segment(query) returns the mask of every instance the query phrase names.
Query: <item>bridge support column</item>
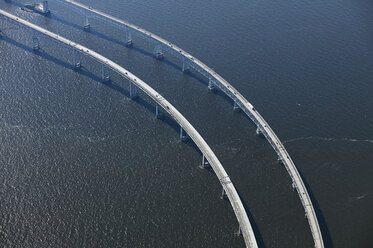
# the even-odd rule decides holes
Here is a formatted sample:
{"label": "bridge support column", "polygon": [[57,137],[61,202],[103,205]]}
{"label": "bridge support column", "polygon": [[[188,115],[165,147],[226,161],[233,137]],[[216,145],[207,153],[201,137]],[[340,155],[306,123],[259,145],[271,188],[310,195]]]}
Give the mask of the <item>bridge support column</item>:
{"label": "bridge support column", "polygon": [[106,67],[103,63],[102,65],[102,81],[105,82],[109,82],[110,80],[110,70],[111,69],[107,68]]}
{"label": "bridge support column", "polygon": [[154,49],[153,52],[154,57],[160,60],[162,60],[164,58],[164,54],[163,53],[160,45],[158,44],[157,44]]}
{"label": "bridge support column", "polygon": [[180,126],[180,140],[185,142],[186,140],[187,142],[188,137],[186,133],[185,134],[184,136],[184,131],[182,126]]}
{"label": "bridge support column", "polygon": [[203,153],[202,159],[202,163],[200,167],[202,169],[209,169],[211,167],[209,163],[205,157],[205,156]]}
{"label": "bridge support column", "polygon": [[234,101],[233,111],[235,112],[239,112],[240,111],[240,107],[238,105],[236,101]]}
{"label": "bridge support column", "polygon": [[259,127],[261,126],[257,126],[256,133],[258,136],[263,136],[263,133],[261,128]]}
{"label": "bridge support column", "polygon": [[81,56],[80,52],[74,49],[73,52],[73,63],[74,69],[78,69],[81,68]]}
{"label": "bridge support column", "polygon": [[242,231],[240,226],[238,227],[237,236],[241,236],[242,235]]}
{"label": "bridge support column", "polygon": [[292,187],[295,192],[297,187],[295,182],[293,180],[292,185]]}
{"label": "bridge support column", "polygon": [[160,119],[161,117],[162,119],[163,114],[161,110],[160,111],[158,103],[156,103],[156,107],[155,112],[156,118]]}
{"label": "bridge support column", "polygon": [[35,36],[33,36],[32,40],[33,38],[33,50],[36,51],[40,49],[40,44],[38,38]]}
{"label": "bridge support column", "polygon": [[43,1],[43,8],[42,13],[44,14],[48,14],[50,12],[49,9],[48,5],[48,1]]}
{"label": "bridge support column", "polygon": [[127,47],[129,47],[133,45],[132,36],[131,32],[128,30],[126,30],[125,33],[125,43]]}
{"label": "bridge support column", "polygon": [[190,68],[189,64],[184,60],[183,63],[182,68],[182,72],[185,73],[189,72]]}
{"label": "bridge support column", "polygon": [[228,198],[228,197],[224,188],[223,187],[221,195],[221,199],[223,199],[223,200]]}
{"label": "bridge support column", "polygon": [[138,89],[136,85],[135,85],[130,81],[129,85],[130,89],[129,91],[130,95],[130,98],[133,99],[137,98],[138,94]]}
{"label": "bridge support column", "polygon": [[90,29],[90,24],[89,20],[87,16],[85,16],[85,20],[83,28],[84,31],[89,31]]}
{"label": "bridge support column", "polygon": [[216,88],[215,84],[211,78],[209,78],[209,80],[208,89],[212,92],[216,91],[215,90],[215,86]]}
{"label": "bridge support column", "polygon": [[283,165],[284,163],[282,157],[279,156],[277,160],[280,165]]}

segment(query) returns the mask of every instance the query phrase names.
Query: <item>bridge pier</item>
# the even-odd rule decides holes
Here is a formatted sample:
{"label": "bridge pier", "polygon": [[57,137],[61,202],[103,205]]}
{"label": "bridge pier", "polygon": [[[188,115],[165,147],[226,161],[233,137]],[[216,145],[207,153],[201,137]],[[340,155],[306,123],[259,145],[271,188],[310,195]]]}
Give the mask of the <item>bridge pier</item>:
{"label": "bridge pier", "polygon": [[182,72],[185,73],[189,72],[190,68],[190,65],[184,60],[183,59]]}
{"label": "bridge pier", "polygon": [[209,78],[209,80],[208,89],[212,92],[214,92],[216,87],[214,82],[213,82],[212,78]]}
{"label": "bridge pier", "polygon": [[90,22],[87,16],[85,16],[85,20],[83,28],[84,31],[89,31],[90,29]]}
{"label": "bridge pier", "polygon": [[182,126],[180,124],[180,140],[184,142],[187,141],[188,137],[187,133],[186,132],[184,136],[184,131]]}
{"label": "bridge pier", "polygon": [[80,52],[74,49],[73,50],[73,63],[74,69],[77,69],[81,68],[81,56]]}
{"label": "bridge pier", "polygon": [[35,36],[33,36],[32,40],[33,38],[33,50],[36,51],[40,49],[40,44],[38,38]]}
{"label": "bridge pier", "polygon": [[277,160],[280,165],[283,165],[284,163],[283,159],[279,156]]}
{"label": "bridge pier", "polygon": [[240,226],[238,227],[237,236],[242,236],[242,231]]}
{"label": "bridge pier", "polygon": [[160,111],[159,106],[157,102],[155,106],[156,107],[155,112],[156,118],[160,119],[161,117],[162,119],[163,114],[161,110]]}
{"label": "bridge pier", "polygon": [[292,185],[292,187],[294,191],[295,191],[297,187],[295,182],[293,180]]}
{"label": "bridge pier", "polygon": [[110,70],[111,69],[107,68],[106,67],[103,63],[102,65],[102,81],[105,82],[109,82],[110,80]]}
{"label": "bridge pier", "polygon": [[48,1],[43,1],[43,8],[42,13],[45,15],[49,13],[50,12],[49,9],[48,5]]}
{"label": "bridge pier", "polygon": [[202,163],[200,167],[202,169],[207,169],[211,168],[211,167],[209,163],[205,157],[205,156],[203,153],[202,159]]}
{"label": "bridge pier", "polygon": [[238,105],[236,101],[234,101],[233,111],[235,112],[239,112],[240,111],[240,107]]}
{"label": "bridge pier", "polygon": [[153,52],[154,57],[160,60],[162,60],[164,58],[164,54],[163,53],[160,45],[158,44],[157,44],[154,49]]}
{"label": "bridge pier", "polygon": [[45,15],[49,14],[50,10],[49,12],[48,1],[43,1],[41,5],[39,3],[36,5],[32,7],[30,6],[34,11],[39,13]]}
{"label": "bridge pier", "polygon": [[228,198],[228,197],[224,188],[225,187],[222,188],[221,199],[223,199],[224,200]]}
{"label": "bridge pier", "polygon": [[125,43],[127,47],[129,47],[133,45],[132,36],[131,32],[128,30],[126,30],[125,33]]}
{"label": "bridge pier", "polygon": [[256,133],[258,136],[263,136],[263,132],[261,128],[259,127],[261,126],[257,126]]}
{"label": "bridge pier", "polygon": [[133,84],[130,80],[129,84],[129,88],[130,88],[129,92],[130,94],[130,98],[133,99],[137,98],[138,94],[138,89],[136,85],[133,85]]}

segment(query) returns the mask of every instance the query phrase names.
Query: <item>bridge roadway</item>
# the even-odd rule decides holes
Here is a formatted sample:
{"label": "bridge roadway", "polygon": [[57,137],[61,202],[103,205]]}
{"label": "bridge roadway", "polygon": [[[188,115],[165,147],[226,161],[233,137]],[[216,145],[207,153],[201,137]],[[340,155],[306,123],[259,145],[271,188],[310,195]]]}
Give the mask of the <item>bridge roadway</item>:
{"label": "bridge roadway", "polygon": [[74,49],[74,51],[78,51],[83,54],[87,55],[115,71],[134,84],[152,99],[168,113],[185,131],[198,147],[211,166],[219,180],[231,204],[239,224],[240,229],[245,241],[246,247],[251,248],[258,248],[257,243],[249,220],[240,198],[234,186],[222,165],[214,153],[205,141],[197,131],[179,111],[157,92],[143,81],[127,70],[110,60],[94,51],[51,32],[44,29],[27,21],[17,17],[0,9],[0,14],[18,23],[23,25],[65,45]]}
{"label": "bridge roadway", "polygon": [[[209,79],[209,87],[214,87],[215,85],[229,96],[234,102],[234,106],[242,109],[257,126],[257,133],[263,134],[278,155],[279,160],[285,167],[291,178],[293,187],[296,189],[305,211],[305,216],[307,217],[316,248],[324,248],[322,236],[316,214],[307,190],[301,177],[294,163],[278,137],[268,124],[250,102],[245,99],[238,91],[223,78],[206,65],[182,49],[168,41],[150,32],[130,23],[97,10],[72,0],[55,0],[55,1],[66,4],[71,7],[86,11],[94,15],[88,17],[99,19],[105,22],[124,28],[125,31],[154,43],[157,46],[180,59],[183,63],[183,69],[190,66]],[[127,35],[128,38],[133,35]]]}

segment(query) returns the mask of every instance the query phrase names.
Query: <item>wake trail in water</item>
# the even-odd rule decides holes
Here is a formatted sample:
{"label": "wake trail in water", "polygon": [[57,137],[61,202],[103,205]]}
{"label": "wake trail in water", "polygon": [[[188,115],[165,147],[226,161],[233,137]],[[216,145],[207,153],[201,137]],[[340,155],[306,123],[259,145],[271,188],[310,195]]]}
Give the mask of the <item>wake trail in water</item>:
{"label": "wake trail in water", "polygon": [[282,143],[289,143],[298,141],[309,140],[313,140],[330,141],[334,142],[338,141],[355,142],[364,142],[373,144],[373,140],[369,139],[359,140],[360,139],[348,138],[337,138],[319,137],[310,136],[308,137],[302,137],[286,140]]}

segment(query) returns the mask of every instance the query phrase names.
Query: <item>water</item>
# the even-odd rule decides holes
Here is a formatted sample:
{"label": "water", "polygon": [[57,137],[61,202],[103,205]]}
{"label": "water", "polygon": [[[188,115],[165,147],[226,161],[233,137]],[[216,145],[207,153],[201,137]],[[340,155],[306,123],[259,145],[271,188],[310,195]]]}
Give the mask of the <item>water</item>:
{"label": "water", "polygon": [[[116,74],[112,75],[112,84],[100,84],[100,65],[87,58],[83,58],[84,68],[79,72],[71,70],[72,52],[45,39],[40,39],[42,51],[34,53],[31,48],[31,35],[25,29],[0,19],[1,30],[7,35],[0,42],[0,168],[0,247],[244,247],[243,238],[235,236],[238,225],[230,205],[219,197],[221,187],[213,174],[198,168],[202,156],[193,146],[178,141],[178,131],[173,123],[156,120],[151,103],[143,94],[136,102],[128,99],[128,84]],[[93,0],[81,2],[145,28],[177,44],[213,68],[239,90],[257,108],[284,143],[311,190],[327,247],[369,247],[372,242],[373,170],[373,88],[372,84],[373,48],[373,4],[369,1],[330,0],[326,1],[195,1],[143,1]],[[266,141],[255,136],[255,128],[247,118],[232,111],[232,103],[219,94],[211,94],[206,89],[206,81],[197,74],[183,75],[180,71],[181,63],[167,56],[163,63],[151,58],[152,47],[137,39],[132,49],[123,47],[124,33],[92,19],[92,32],[82,32],[83,17],[51,1],[52,15],[48,18],[21,10],[16,3],[2,1],[0,8],[84,45],[119,63],[151,85],[180,110],[208,142],[228,172],[248,209],[261,247],[313,247],[312,237],[299,199],[284,168],[277,164],[275,154]]]}

